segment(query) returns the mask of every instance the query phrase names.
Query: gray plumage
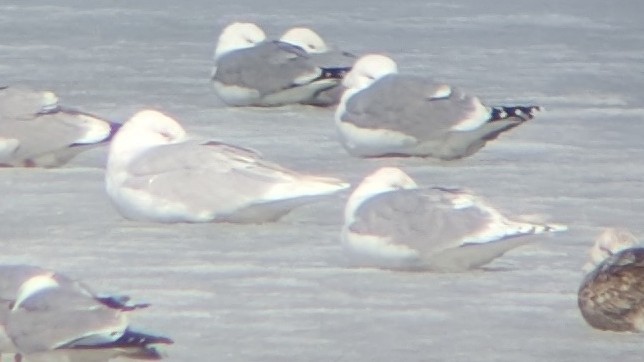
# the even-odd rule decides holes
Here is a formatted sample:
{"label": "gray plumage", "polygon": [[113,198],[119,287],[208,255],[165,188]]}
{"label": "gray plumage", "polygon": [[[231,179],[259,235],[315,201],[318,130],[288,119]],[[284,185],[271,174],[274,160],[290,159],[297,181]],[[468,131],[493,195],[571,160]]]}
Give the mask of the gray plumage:
{"label": "gray plumage", "polygon": [[297,206],[322,196],[332,194],[349,186],[338,179],[299,174],[263,159],[258,153],[247,149],[214,141],[187,140],[184,129],[174,120],[156,111],[146,110],[138,113],[128,120],[112,142],[106,173],[106,190],[120,213],[129,219],[163,222],[263,222],[275,220]]}
{"label": "gray plumage", "polygon": [[17,86],[0,89],[0,138],[11,139],[15,142],[14,147],[6,152],[1,152],[0,166],[55,167],[63,165],[81,152],[96,147],[109,141],[119,125],[105,120],[91,114],[64,107],[58,104],[56,96],[50,92],[43,92]]}
{"label": "gray plumage", "polygon": [[[2,353],[18,353],[23,356],[29,356],[28,360],[39,360],[39,354],[61,349],[101,349],[113,351],[99,354],[141,356],[146,355],[151,358],[158,354],[146,344],[138,345],[122,345],[116,344],[119,335],[129,330],[124,312],[149,306],[145,304],[128,304],[128,296],[114,295],[110,296],[98,295],[83,283],[47,269],[29,265],[1,265],[0,270],[0,299],[2,303],[2,312],[0,316],[2,324]],[[163,337],[149,336],[149,340],[158,343],[171,343],[172,341]],[[38,278],[51,281],[31,284]],[[69,353],[79,359],[82,353]],[[87,360],[94,359],[87,355]]]}
{"label": "gray plumage", "polygon": [[470,156],[479,150],[489,141],[532,118],[540,108],[535,106],[505,107],[487,108],[475,97],[466,94],[459,88],[436,82],[428,78],[398,74],[396,64],[387,57],[371,54],[360,58],[346,77],[343,83],[347,88],[336,112],[336,124],[341,143],[350,154],[360,157],[403,156],[430,157],[449,160]]}
{"label": "gray plumage", "polygon": [[234,106],[276,106],[309,102],[320,92],[338,85],[343,74],[342,69],[318,67],[301,47],[279,41],[269,41],[261,28],[254,24],[236,22],[225,27],[220,34],[215,51],[215,66],[212,73],[212,81],[216,93],[226,104]]}
{"label": "gray plumage", "polygon": [[309,75],[318,71],[316,67],[310,62],[309,57],[302,49],[280,41],[265,41],[253,47],[230,52],[220,57],[217,62],[217,70],[212,79],[227,85],[235,85],[251,89],[257,90],[261,97],[297,86],[296,79],[300,77]]}
{"label": "gray plumage", "polygon": [[[295,27],[288,30],[280,37],[280,41],[295,45],[301,48],[308,53],[313,63],[320,68],[339,68],[350,69],[356,60],[356,56],[348,52],[339,50],[334,47],[328,46],[321,36],[311,29],[303,27]],[[310,100],[305,103],[307,104],[324,107],[338,104],[345,89],[341,83],[329,89],[321,91]]]}
{"label": "gray plumage", "polygon": [[377,195],[363,203],[355,214],[356,221],[350,225],[349,231],[361,234],[385,236],[394,245],[398,245],[415,250],[418,255],[416,268],[446,271],[466,270],[484,265],[514,248],[527,243],[529,239],[507,239],[532,234],[534,230],[530,229],[494,235],[490,240],[482,242],[463,243],[464,239],[484,232],[495,220],[496,216],[485,209],[474,206],[456,209],[452,199],[461,191],[427,188],[387,192]]}
{"label": "gray plumage", "polygon": [[554,224],[535,224],[510,220],[481,198],[462,190],[439,188],[419,188],[413,180],[401,170],[393,167],[384,167],[367,176],[351,195],[345,208],[345,221],[342,232],[343,244],[350,257],[356,264],[397,269],[412,269],[444,271],[462,271],[482,266],[510,250],[527,243],[530,239],[525,236],[547,232],[566,230],[566,226]]}

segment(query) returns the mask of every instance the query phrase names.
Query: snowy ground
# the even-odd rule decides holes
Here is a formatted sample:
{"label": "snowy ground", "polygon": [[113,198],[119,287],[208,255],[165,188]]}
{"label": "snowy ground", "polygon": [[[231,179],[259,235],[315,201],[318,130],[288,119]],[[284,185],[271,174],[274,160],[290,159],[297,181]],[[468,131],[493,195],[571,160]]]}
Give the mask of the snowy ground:
{"label": "snowy ground", "polygon": [[[103,190],[104,149],[89,152],[61,170],[0,169],[1,262],[24,262],[49,267],[82,279],[99,290],[125,292],[154,306],[131,316],[135,324],[175,338],[176,344],[167,348],[168,361],[640,361],[644,348],[640,335],[596,332],[587,326],[577,310],[576,295],[587,250],[602,226],[624,226],[642,236],[641,216],[644,212],[644,64],[644,24],[641,19],[644,4],[639,0],[608,2],[596,0],[411,1],[366,3],[358,0],[300,1],[175,1],[76,0],[38,1],[6,0],[0,2],[0,83],[19,83],[56,91],[64,103],[119,120],[144,107],[154,107],[177,117],[193,135],[216,138],[260,150],[269,158],[291,168],[339,177],[355,182],[380,165],[399,165],[424,185],[468,186],[510,214],[539,214],[570,225],[570,232],[539,239],[535,244],[512,251],[483,270],[456,274],[405,273],[349,267],[338,242],[345,194],[297,210],[278,223],[263,225],[199,224],[159,225],[125,221],[112,208]],[[429,75],[465,88],[489,103],[536,102],[549,111],[509,133],[471,158],[450,163],[413,159],[360,160],[349,157],[334,139],[333,110],[296,106],[273,109],[226,109],[212,92],[208,80],[214,43],[220,29],[233,19],[259,22],[273,37],[295,24],[313,27],[333,44],[355,53],[382,52],[393,56],[403,72]]]}

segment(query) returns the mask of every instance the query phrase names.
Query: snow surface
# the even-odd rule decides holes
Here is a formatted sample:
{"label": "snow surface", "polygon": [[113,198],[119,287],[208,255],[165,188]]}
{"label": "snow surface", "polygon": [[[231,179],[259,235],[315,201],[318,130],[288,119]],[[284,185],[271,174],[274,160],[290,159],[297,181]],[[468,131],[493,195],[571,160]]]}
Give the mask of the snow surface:
{"label": "snow surface", "polygon": [[[264,225],[136,223],[121,218],[111,206],[104,191],[102,167],[107,149],[92,150],[61,169],[0,169],[1,262],[38,264],[82,279],[99,291],[121,291],[154,306],[131,315],[134,324],[174,338],[177,343],[166,348],[168,361],[641,361],[644,348],[641,335],[601,332],[592,329],[582,320],[575,301],[587,252],[602,226],[623,226],[642,236],[641,216],[644,211],[644,62],[644,1],[544,0],[362,2],[358,0],[300,1],[239,1],[7,0],[0,2],[0,83],[20,83],[57,92],[62,102],[121,121],[146,106],[172,114],[194,135],[215,138],[259,150],[269,158],[291,168],[344,178],[356,184],[367,173],[385,164],[401,167],[422,185],[464,186],[484,196],[508,215],[546,215],[549,221],[567,223],[571,229],[510,252],[483,270],[454,274],[410,273],[350,268],[340,247],[339,236],[346,193],[297,210],[279,222]],[[295,25],[311,26],[332,44],[355,53],[380,52],[394,57],[402,72],[427,75],[462,87],[489,104],[528,102],[545,106],[548,111],[509,133],[470,158],[454,162],[407,159],[362,160],[350,157],[339,145],[333,126],[333,109],[294,106],[272,109],[226,108],[213,94],[209,81],[215,40],[221,28],[234,20],[257,21],[272,37]]]}

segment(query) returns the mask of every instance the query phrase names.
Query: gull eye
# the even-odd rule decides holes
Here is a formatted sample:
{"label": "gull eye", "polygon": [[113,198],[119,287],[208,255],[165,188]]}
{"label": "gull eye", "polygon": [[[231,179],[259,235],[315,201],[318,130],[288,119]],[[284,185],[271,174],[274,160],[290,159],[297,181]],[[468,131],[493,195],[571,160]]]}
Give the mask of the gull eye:
{"label": "gull eye", "polygon": [[162,137],[169,141],[173,140],[174,139],[173,135],[169,132],[165,131],[161,131],[160,134]]}
{"label": "gull eye", "polygon": [[312,49],[317,49],[315,45],[311,44],[307,45]]}

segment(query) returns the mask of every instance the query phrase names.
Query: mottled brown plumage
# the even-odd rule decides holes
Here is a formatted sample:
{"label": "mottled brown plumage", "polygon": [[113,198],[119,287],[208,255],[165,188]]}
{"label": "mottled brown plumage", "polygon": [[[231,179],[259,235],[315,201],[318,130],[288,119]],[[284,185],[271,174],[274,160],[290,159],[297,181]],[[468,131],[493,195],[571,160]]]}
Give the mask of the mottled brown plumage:
{"label": "mottled brown plumage", "polygon": [[[594,250],[601,250],[605,252],[619,250],[604,260],[584,278],[578,292],[578,303],[582,316],[592,327],[603,330],[640,332],[644,330],[644,248],[638,247],[623,249],[624,245],[633,245],[632,235],[626,231],[617,229],[608,229],[600,237],[593,248],[592,256],[598,255]],[[612,241],[606,244],[606,238]]]}

